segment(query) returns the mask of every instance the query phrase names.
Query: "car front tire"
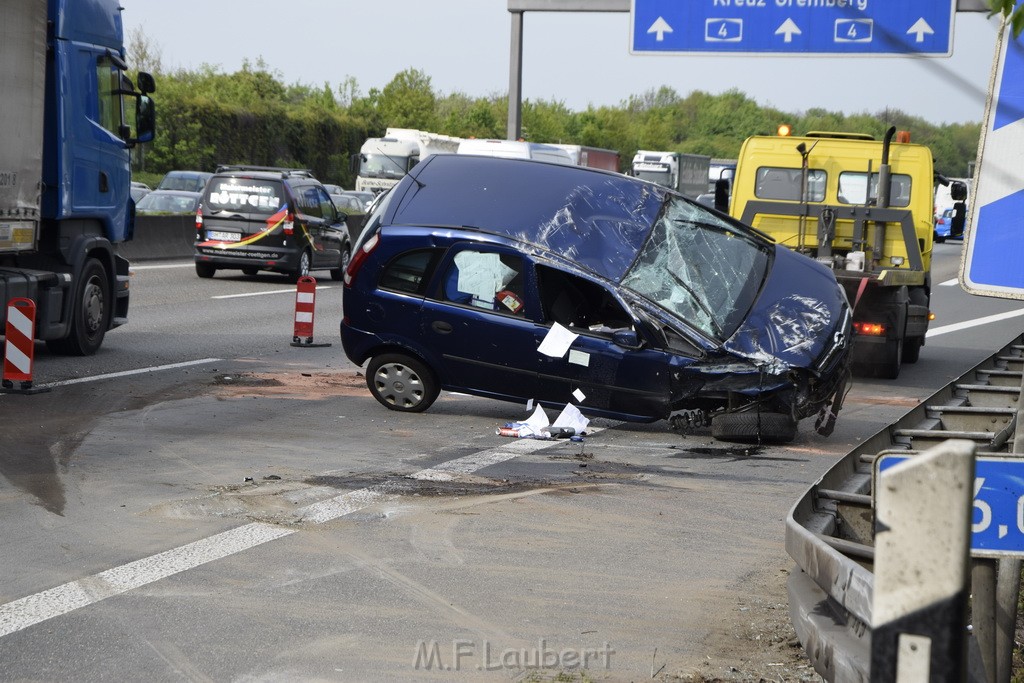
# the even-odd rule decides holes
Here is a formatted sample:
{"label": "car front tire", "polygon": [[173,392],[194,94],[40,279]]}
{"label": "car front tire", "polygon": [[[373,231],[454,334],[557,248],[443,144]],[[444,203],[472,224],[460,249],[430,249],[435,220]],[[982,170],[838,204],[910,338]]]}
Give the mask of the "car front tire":
{"label": "car front tire", "polygon": [[782,413],[750,411],[751,412],[725,413],[715,416],[712,420],[711,431],[713,438],[723,441],[750,443],[766,443],[779,444],[792,442],[797,432],[797,423],[790,415]]}
{"label": "car front tire", "polygon": [[403,354],[382,354],[371,359],[367,367],[366,376],[367,386],[376,400],[389,409],[404,412],[422,412],[429,408],[436,399],[440,389],[439,384],[432,371],[419,360]]}

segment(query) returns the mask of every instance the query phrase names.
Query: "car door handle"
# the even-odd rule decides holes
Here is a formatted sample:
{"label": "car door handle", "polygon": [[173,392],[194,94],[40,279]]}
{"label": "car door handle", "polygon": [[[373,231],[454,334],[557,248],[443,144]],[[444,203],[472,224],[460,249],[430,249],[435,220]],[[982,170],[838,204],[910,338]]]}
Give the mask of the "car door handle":
{"label": "car door handle", "polygon": [[442,321],[435,321],[431,323],[431,328],[436,332],[440,334],[446,334],[451,333],[453,329],[452,325],[446,322]]}

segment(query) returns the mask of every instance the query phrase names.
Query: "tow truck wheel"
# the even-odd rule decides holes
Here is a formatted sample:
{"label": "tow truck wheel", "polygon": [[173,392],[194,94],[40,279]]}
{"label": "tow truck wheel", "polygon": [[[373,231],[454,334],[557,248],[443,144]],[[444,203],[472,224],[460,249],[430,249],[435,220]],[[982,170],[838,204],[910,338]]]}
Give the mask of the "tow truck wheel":
{"label": "tow truck wheel", "polygon": [[376,400],[389,409],[404,412],[422,412],[429,408],[438,396],[440,387],[433,373],[418,360],[403,354],[382,354],[371,359],[367,367],[366,384]]}
{"label": "tow truck wheel", "polygon": [[902,354],[902,362],[911,364],[916,363],[919,359],[921,348],[924,342],[923,337],[908,337],[904,343]]}
{"label": "tow truck wheel", "polygon": [[711,430],[712,437],[718,440],[749,443],[768,443],[779,444],[792,442],[797,432],[797,423],[790,415],[782,413],[749,411],[751,412],[725,413],[716,416],[712,419]]}
{"label": "tow truck wheel", "polygon": [[881,378],[886,379],[897,379],[900,374],[904,351],[904,339],[901,337],[897,339],[891,339],[887,341],[881,362],[876,367],[876,375]]}
{"label": "tow truck wheel", "polygon": [[95,259],[87,259],[78,286],[73,295],[69,335],[63,339],[47,340],[47,347],[53,352],[66,355],[86,356],[94,354],[100,347],[110,323],[111,307],[110,284],[107,272],[101,262]]}

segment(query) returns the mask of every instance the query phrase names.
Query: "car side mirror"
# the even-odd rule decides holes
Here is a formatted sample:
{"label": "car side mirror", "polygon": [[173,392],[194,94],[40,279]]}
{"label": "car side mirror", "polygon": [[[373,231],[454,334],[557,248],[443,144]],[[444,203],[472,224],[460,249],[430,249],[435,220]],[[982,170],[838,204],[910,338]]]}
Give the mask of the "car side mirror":
{"label": "car side mirror", "polygon": [[642,346],[639,336],[635,330],[629,329],[616,330],[612,335],[612,342],[618,346],[629,349],[638,349]]}
{"label": "car side mirror", "polygon": [[950,196],[953,201],[965,201],[967,198],[967,188],[965,183],[961,181],[951,181],[950,186]]}

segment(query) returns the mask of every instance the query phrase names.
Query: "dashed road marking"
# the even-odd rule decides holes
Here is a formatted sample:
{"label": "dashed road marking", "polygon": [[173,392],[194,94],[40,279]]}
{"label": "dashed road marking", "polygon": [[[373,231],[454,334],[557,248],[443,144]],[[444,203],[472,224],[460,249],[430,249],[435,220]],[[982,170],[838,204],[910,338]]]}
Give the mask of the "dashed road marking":
{"label": "dashed road marking", "polygon": [[[25,597],[0,605],[0,638],[48,620],[202,565],[296,533],[298,529],[258,522],[248,524]],[[482,451],[415,472],[409,478],[430,481],[448,481],[460,474],[469,474],[489,466],[556,445],[558,441],[517,439],[499,447]],[[305,507],[297,511],[302,522],[321,524],[359,511],[396,495],[401,479],[389,479],[377,485],[349,492]],[[589,429],[588,433],[592,434],[602,430]]]}

